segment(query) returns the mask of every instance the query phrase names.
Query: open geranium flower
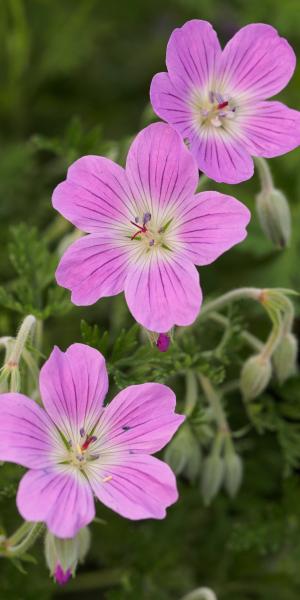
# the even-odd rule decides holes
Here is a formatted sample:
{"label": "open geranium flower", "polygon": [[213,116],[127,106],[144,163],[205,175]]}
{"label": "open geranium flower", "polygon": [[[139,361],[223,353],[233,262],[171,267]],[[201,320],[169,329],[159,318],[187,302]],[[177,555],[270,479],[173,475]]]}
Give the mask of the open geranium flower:
{"label": "open geranium flower", "polygon": [[295,67],[295,54],[286,40],[280,37],[272,26],[258,23],[245,26],[231,39],[222,52],[216,33],[208,21],[192,20],[173,32],[168,43],[166,57],[167,73],[159,73],[153,77],[150,92],[151,102],[154,110],[160,117],[172,125],[189,142],[191,151],[197,160],[199,169],[218,182],[237,183],[251,177],[253,173],[253,162],[251,156],[274,157],[285,153],[300,145],[300,113],[278,102],[264,101],[282,90],[291,78]]}
{"label": "open geranium flower", "polygon": [[95,513],[93,496],[124,517],[131,519],[165,518],[166,508],[177,500],[176,478],[167,464],[149,455],[159,450],[168,442],[185,418],[174,413],[176,399],[171,389],[162,384],[150,383],[130,386],[119,393],[107,407],[103,407],[103,402],[108,386],[108,378],[103,356],[96,350],[82,344],[74,344],[64,353],[55,348],[40,373],[40,388],[45,410],[23,394],[9,393],[0,395],[0,460],[14,462],[30,469],[21,480],[17,496],[17,506],[22,516],[29,521],[45,522],[54,535],[64,538],[72,537],[83,527],[93,520]]}
{"label": "open geranium flower", "polygon": [[199,311],[202,297],[196,265],[207,265],[247,235],[245,229],[250,217],[248,209],[232,197],[215,192],[195,193],[198,182],[198,169],[195,161],[177,132],[170,125],[155,123],[138,134],[129,151],[125,170],[110,160],[102,157],[86,156],[76,161],[68,170],[67,179],[54,190],[53,206],[76,226],[89,234],[70,246],[62,258],[56,273],[57,283],[71,290],[73,304],[84,305],[94,304],[101,297],[114,295],[124,291],[129,308],[136,320],[149,330],[163,333],[168,331],[175,325],[189,325],[194,321]]}

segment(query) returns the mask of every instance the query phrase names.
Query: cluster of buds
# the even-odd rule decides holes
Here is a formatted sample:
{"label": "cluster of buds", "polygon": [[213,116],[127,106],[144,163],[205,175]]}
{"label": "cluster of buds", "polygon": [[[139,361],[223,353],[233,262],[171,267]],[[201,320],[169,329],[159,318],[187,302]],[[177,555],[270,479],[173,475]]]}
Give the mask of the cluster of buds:
{"label": "cluster of buds", "polygon": [[48,531],[46,532],[45,539],[45,558],[51,575],[58,584],[63,585],[67,583],[71,576],[74,576],[78,563],[82,563],[90,547],[90,531],[86,526],[73,538],[64,539],[58,538]]}
{"label": "cluster of buds", "polygon": [[192,484],[196,481],[200,473],[202,458],[202,453],[200,444],[191,427],[189,422],[185,422],[181,427],[178,432],[167,447],[164,456],[164,458],[176,475],[182,475],[188,479]]}
{"label": "cluster of buds", "polygon": [[231,498],[235,497],[242,483],[243,471],[243,464],[241,458],[236,452],[229,431],[219,431],[216,436],[209,455],[204,459],[203,464],[201,483],[201,489],[203,500],[205,505],[209,505],[214,498],[223,486],[228,494]]}
{"label": "cluster of buds", "polygon": [[273,375],[274,374],[280,384],[284,383],[288,378],[296,372],[297,368],[298,343],[296,338],[292,332],[294,309],[292,304],[288,297],[290,290],[274,289],[267,289],[262,291],[260,301],[266,310],[272,322],[273,326],[268,339],[260,352],[251,357],[244,363],[241,374],[240,385],[243,396],[246,401],[251,401],[258,397],[267,387]]}

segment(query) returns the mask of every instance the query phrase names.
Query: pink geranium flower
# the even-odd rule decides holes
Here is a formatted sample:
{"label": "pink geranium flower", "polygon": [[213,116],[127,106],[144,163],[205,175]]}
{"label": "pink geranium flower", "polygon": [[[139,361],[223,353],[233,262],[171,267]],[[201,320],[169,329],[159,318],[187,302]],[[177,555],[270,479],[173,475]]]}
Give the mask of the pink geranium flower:
{"label": "pink geranium flower", "polygon": [[251,177],[253,173],[253,163],[251,155],[269,158],[283,154],[297,147],[300,142],[300,112],[287,108],[283,103],[264,101],[279,92],[286,86],[292,75],[295,67],[295,55],[287,40],[279,37],[277,31],[271,26],[259,23],[245,26],[231,39],[222,52],[216,33],[208,21],[192,20],[173,32],[167,46],[166,62],[168,73],[159,73],[153,78],[150,93],[152,105],[156,114],[172,125],[183,137],[188,139],[191,151],[196,158],[199,169],[218,182],[237,183]]}
{"label": "pink geranium flower", "polygon": [[45,410],[23,394],[9,393],[0,395],[0,460],[15,462],[30,469],[23,477],[20,483],[17,496],[17,506],[23,518],[29,521],[45,522],[54,535],[64,538],[72,537],[83,527],[92,521],[95,515],[93,496],[124,517],[131,519],[165,518],[166,508],[177,500],[176,480],[170,468],[164,463],[149,455],[159,450],[168,442],[185,418],[175,413],[175,394],[165,385],[154,383],[130,386],[120,392],[107,407],[103,408],[103,401],[108,388],[108,379],[104,358],[97,350],[81,344],[73,344],[64,354],[56,347],[40,372],[40,388]]}
{"label": "pink geranium flower", "polygon": [[194,159],[177,132],[167,124],[155,123],[138,134],[129,151],[125,170],[107,158],[95,156],[86,156],[76,161],[68,170],[67,179],[54,190],[53,206],[76,226],[89,234],[72,244],[63,256],[56,273],[57,283],[72,290],[72,302],[78,305],[94,304],[100,297],[116,295],[124,290],[129,309],[137,321],[150,330],[163,333],[168,331],[175,325],[189,325],[194,321],[199,311],[202,297],[196,265],[207,265],[246,236],[245,227],[249,220],[249,210],[232,197],[214,192],[195,193],[198,182],[198,170]]}

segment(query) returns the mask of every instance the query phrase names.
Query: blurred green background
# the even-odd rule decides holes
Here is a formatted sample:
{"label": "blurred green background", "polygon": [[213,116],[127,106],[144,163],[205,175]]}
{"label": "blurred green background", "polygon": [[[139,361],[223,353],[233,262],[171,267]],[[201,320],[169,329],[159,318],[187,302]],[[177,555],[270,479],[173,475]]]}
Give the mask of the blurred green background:
{"label": "blurred green background", "polygon": [[[38,235],[50,244],[56,242],[59,225],[50,203],[53,187],[64,178],[68,164],[84,153],[105,154],[123,162],[130,138],[152,118],[147,100],[152,75],[164,69],[166,43],[172,30],[192,18],[209,19],[213,24],[224,44],[239,27],[251,22],[265,22],[274,25],[300,55],[299,0],[84,0],[0,0],[0,285],[9,283],[14,276],[8,249],[12,226],[22,222],[37,227]],[[245,445],[246,475],[242,491],[234,502],[222,495],[208,508],[204,508],[198,488],[180,480],[180,502],[171,508],[165,522],[130,523],[101,507],[98,512],[108,523],[104,526],[94,523],[92,550],[74,582],[60,590],[51,583],[42,555],[42,544],[37,546],[38,565],[28,565],[28,575],[22,575],[11,563],[0,561],[0,600],[79,599],[84,594],[100,600],[176,600],[196,586],[211,585],[220,600],[296,600],[300,598],[300,485],[297,474],[287,480],[282,479],[283,461],[276,439],[270,434],[261,438],[255,436]],[[299,254],[300,246],[300,149],[270,162],[277,186],[287,194],[293,214],[293,238],[290,247],[283,252],[275,251],[263,237],[254,214],[247,241],[201,273],[205,296],[243,285],[292,287],[300,290]],[[45,354],[56,343],[62,347],[80,339],[80,318],[114,330],[132,324],[121,297],[87,309],[74,308],[65,316],[51,317],[45,327]],[[0,522],[11,531],[20,521],[8,490],[0,489]],[[253,197],[260,187],[255,176],[253,181],[234,187],[209,184],[212,189],[225,189],[253,208]],[[4,307],[0,314],[0,335],[13,335],[21,315]],[[292,107],[299,108],[300,68],[280,98]],[[5,474],[10,477],[10,466],[4,466]],[[259,329],[265,326],[258,320],[255,327]],[[294,395],[300,401],[298,384]],[[13,471],[12,481],[20,476]]]}

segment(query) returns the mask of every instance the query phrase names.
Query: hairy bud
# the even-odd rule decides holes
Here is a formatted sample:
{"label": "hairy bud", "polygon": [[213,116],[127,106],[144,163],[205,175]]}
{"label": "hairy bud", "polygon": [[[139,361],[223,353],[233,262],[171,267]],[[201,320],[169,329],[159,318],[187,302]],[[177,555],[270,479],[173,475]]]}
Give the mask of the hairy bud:
{"label": "hairy bud", "polygon": [[244,363],[241,374],[240,387],[245,401],[250,401],[258,397],[266,388],[272,376],[272,367],[270,359],[265,357],[260,354],[258,354],[251,357]]}
{"label": "hairy bud", "polygon": [[201,490],[204,503],[207,507],[211,503],[212,499],[216,496],[222,485],[224,477],[224,460],[222,457],[212,454],[205,459],[203,465],[201,483]]}
{"label": "hairy bud", "polygon": [[45,554],[46,562],[50,571],[50,574],[54,577],[55,581],[61,585],[67,583],[70,577],[75,574],[78,562],[83,562],[90,545],[90,534],[89,529],[85,527],[73,538],[64,539],[58,538],[48,531],[45,536]]}
{"label": "hairy bud", "polygon": [[184,596],[181,600],[217,600],[217,598],[214,592],[209,588],[205,587],[201,587],[196,589]]}
{"label": "hairy bud", "polygon": [[240,487],[242,481],[243,471],[243,464],[241,459],[237,453],[233,450],[225,453],[224,472],[224,482],[225,488],[228,494],[231,498],[235,497]]}
{"label": "hairy bud", "polygon": [[261,227],[266,236],[276,247],[285,248],[289,242],[291,234],[291,218],[289,205],[283,193],[273,187],[271,190],[264,190],[257,195],[256,200],[256,208]]}
{"label": "hairy bud", "polygon": [[275,372],[278,380],[280,384],[284,383],[287,379],[295,373],[297,369],[298,342],[296,338],[293,334],[289,332],[282,339],[276,349],[273,355],[273,363]]}
{"label": "hairy bud", "polygon": [[194,482],[199,475],[202,457],[200,445],[187,422],[180,429],[179,431],[169,444],[165,452],[164,457],[167,462],[175,473],[177,475],[181,474],[187,477],[189,481]]}

